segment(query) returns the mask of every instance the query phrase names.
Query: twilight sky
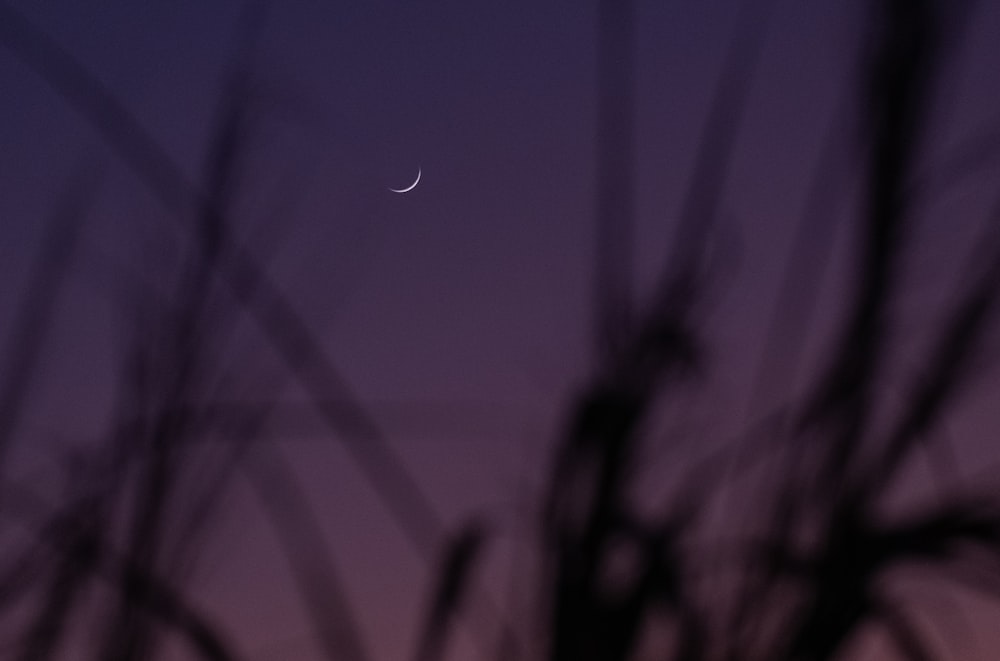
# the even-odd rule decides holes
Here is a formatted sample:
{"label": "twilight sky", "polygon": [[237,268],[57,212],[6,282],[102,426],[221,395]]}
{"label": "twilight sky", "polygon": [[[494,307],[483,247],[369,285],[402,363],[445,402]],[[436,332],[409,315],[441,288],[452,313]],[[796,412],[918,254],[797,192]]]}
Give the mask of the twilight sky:
{"label": "twilight sky", "polygon": [[[595,190],[596,3],[561,0],[356,0],[289,0],[272,4],[255,52],[253,78],[262,97],[232,220],[321,338],[341,372],[377,417],[448,523],[482,509],[521,526],[513,505],[536,489],[565,404],[589,368],[591,268]],[[165,211],[95,131],[27,66],[0,47],[0,335],[14,317],[43,224],[69,180],[84,169],[104,172],[83,232],[74,279],[64,295],[23,432],[32,442],[14,448],[14,475],[55,484],[60,448],[86,443],[108,419],[123,327],[108,293],[110,279],[142,275],[175,236]],[[851,101],[867,2],[786,2],[778,2],[753,79],[724,198],[720,277],[708,329],[715,352],[704,398],[692,403],[679,423],[707,438],[725,439],[744,423],[747,397],[790,237],[837,106]],[[216,0],[166,2],[19,0],[7,3],[25,14],[111,88],[193,179],[198,174],[223,81],[239,37],[240,3]],[[637,3],[637,279],[648,286],[662,263],[739,4],[734,0]],[[411,648],[427,574],[345,453],[305,415],[289,452],[324,522],[377,660],[403,658]],[[239,480],[207,550],[195,592],[255,660],[317,659],[275,541]],[[902,300],[903,341],[920,342],[919,330],[945,300],[973,231],[991,203],[997,167],[990,165],[926,203],[914,238],[913,273]],[[949,69],[926,155],[929,170],[953,149],[1000,119],[999,7],[983,2]],[[952,429],[970,466],[987,462],[997,386],[986,381],[963,402]],[[836,314],[849,230],[834,230],[833,259],[812,352],[824,347],[824,321]],[[266,382],[277,365],[248,327],[227,359]],[[856,207],[858,180],[841,168],[839,223]],[[491,585],[502,585],[511,538],[503,538],[489,567]],[[411,182],[421,168],[420,186],[403,196],[388,192]],[[290,399],[297,394],[287,378],[277,383]],[[455,658],[472,651],[464,640]]]}

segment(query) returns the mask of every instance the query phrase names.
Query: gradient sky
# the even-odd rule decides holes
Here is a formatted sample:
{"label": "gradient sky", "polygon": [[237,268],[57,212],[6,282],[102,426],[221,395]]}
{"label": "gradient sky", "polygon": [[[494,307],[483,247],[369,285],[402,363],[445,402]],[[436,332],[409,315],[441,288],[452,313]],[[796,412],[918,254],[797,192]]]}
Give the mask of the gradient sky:
{"label": "gradient sky", "polygon": [[[250,236],[282,236],[271,271],[322,338],[344,375],[373,410],[448,522],[485,507],[508,522],[513,502],[537,484],[562,408],[589,368],[591,267],[595,189],[595,4],[574,1],[390,0],[291,0],[273,5],[256,53],[255,79],[277,101],[264,107],[235,221]],[[52,446],[97,433],[109,407],[118,326],[97,266],[114,259],[140,267],[168,219],[139,181],[50,87],[6,50],[0,51],[0,330],[10,324],[44,220],[68,179],[82,168],[101,167],[106,173],[84,233],[80,272],[66,296],[26,428],[40,440],[16,452],[19,476],[54,472]],[[686,425],[719,439],[738,429],[789,237],[837,104],[852,93],[866,1],[778,3],[751,91],[723,207],[731,262],[724,267],[710,321],[715,363],[706,400],[692,405]],[[13,3],[108,84],[191,176],[197,173],[237,34],[240,3],[217,0],[171,2],[24,0]],[[648,285],[661,264],[738,6],[736,1],[674,2],[639,1],[637,153],[638,279]],[[378,659],[402,658],[410,647],[426,573],[341,450],[329,442],[295,440],[294,458],[326,523]],[[270,533],[240,487],[207,555],[198,593],[255,659],[314,659],[305,644],[307,630]],[[914,242],[914,274],[903,299],[904,337],[914,337],[944,300],[974,226],[991,200],[994,166],[928,203]],[[983,6],[945,79],[948,103],[937,109],[926,165],[1000,118],[999,7]],[[987,461],[997,387],[987,383],[964,401],[953,427],[971,464]],[[405,196],[387,192],[410,182],[420,167],[421,185]],[[846,260],[840,259],[826,290],[836,293]],[[846,176],[843,219],[857,199]],[[849,231],[839,230],[835,255],[843,257]],[[489,570],[498,582],[505,568],[497,561]]]}

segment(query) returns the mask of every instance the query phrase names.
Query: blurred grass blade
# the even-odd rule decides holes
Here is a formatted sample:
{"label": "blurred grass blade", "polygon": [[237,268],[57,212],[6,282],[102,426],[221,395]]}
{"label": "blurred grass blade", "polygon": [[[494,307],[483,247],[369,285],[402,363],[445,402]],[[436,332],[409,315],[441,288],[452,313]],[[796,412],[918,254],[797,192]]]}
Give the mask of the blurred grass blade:
{"label": "blurred grass blade", "polygon": [[446,548],[432,599],[427,610],[427,619],[418,645],[415,661],[438,661],[442,659],[447,636],[452,624],[454,615],[460,610],[470,582],[474,579],[474,572],[483,552],[486,539],[486,529],[482,523],[475,521],[463,527]]}
{"label": "blurred grass blade", "polygon": [[334,566],[332,549],[325,539],[319,519],[285,459],[279,446],[261,442],[247,458],[247,474],[282,547],[324,655],[330,661],[366,661],[369,657],[350,606],[350,601]]}
{"label": "blurred grass blade", "polygon": [[50,329],[51,321],[71,264],[82,222],[96,192],[100,170],[89,168],[70,184],[64,192],[47,224],[39,251],[36,255],[24,294],[2,354],[4,363],[0,378],[0,474],[2,474],[5,457],[19,426],[26,402],[32,391],[34,373]]}
{"label": "blurred grass blade", "polygon": [[[180,633],[197,657],[206,661],[235,661],[239,658],[224,637],[206,617],[196,611],[170,584],[130,559],[119,555],[105,545],[95,541],[89,549],[93,562],[88,565],[95,577],[105,581],[118,591],[125,591],[128,584],[141,584],[145,589],[137,593],[142,598],[135,605],[159,620],[161,624]],[[77,522],[50,507],[30,489],[20,484],[6,483],[0,493],[0,513],[16,520],[27,528],[44,544],[63,556],[80,553],[73,543]],[[53,526],[54,521],[61,521],[61,525]]]}

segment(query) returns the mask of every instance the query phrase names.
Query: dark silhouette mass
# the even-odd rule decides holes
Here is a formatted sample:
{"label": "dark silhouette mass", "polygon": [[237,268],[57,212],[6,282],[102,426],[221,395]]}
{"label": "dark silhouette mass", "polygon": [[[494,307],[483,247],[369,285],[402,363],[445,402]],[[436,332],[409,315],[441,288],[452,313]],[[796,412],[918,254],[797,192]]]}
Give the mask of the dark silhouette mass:
{"label": "dark silhouette mass", "polygon": [[[214,109],[198,142],[201,167],[191,168],[184,150],[146,125],[139,110],[21,3],[0,2],[1,61],[50,91],[64,115],[86,126],[98,145],[51,203],[48,217],[5,220],[43,228],[0,336],[0,654],[20,661],[198,659],[317,659],[367,661],[383,658],[382,637],[415,661],[461,658],[569,661],[784,661],[990,659],[1000,642],[1000,489],[986,451],[977,448],[968,471],[951,423],[993,380],[1000,273],[1000,198],[959,219],[941,199],[960,189],[995,198],[996,131],[979,135],[956,119],[958,81],[981,64],[965,52],[976,29],[994,19],[985,3],[905,0],[854,3],[853,36],[836,58],[851,63],[814,161],[795,165],[808,175],[803,192],[774,186],[760,195],[801,201],[786,243],[766,221],[732,203],[737,169],[767,170],[776,155],[745,148],[763,83],[762,70],[787,4],[768,0],[736,2],[721,59],[699,76],[711,82],[675,209],[656,209],[656,224],[673,232],[650,269],[642,192],[647,114],[643,60],[663,47],[642,20],[658,10],[636,0],[597,0],[592,11],[594,117],[586,147],[594,161],[593,188],[572,191],[591,215],[559,210],[588,241],[588,317],[572,319],[591,336],[578,380],[565,398],[514,508],[464,512],[461,467],[448,451],[408,454],[394,438],[392,419],[367,397],[379,380],[351,382],[361,358],[330,349],[335,330],[306,304],[336,290],[336,281],[289,289],[283,243],[296,233],[294,202],[305,192],[280,177],[278,162],[257,160],[276,116],[310,134],[315,116],[335,111],[264,77],[267,32],[283,20],[278,3],[242,2],[224,70],[212,86]],[[114,321],[113,341],[79,345],[106,352],[108,402],[96,434],[77,429],[43,446],[38,423],[65,415],[49,400],[57,335],[74,334],[74,294],[81,281],[96,282]],[[237,565],[267,544],[269,564],[248,571],[238,590],[265,610],[280,584],[294,602],[294,646],[259,649],[251,626],[235,625],[226,601],[204,596],[204,565]],[[755,291],[748,305],[764,333],[728,321],[739,347],[728,355],[716,326],[722,301],[751,265],[741,262],[738,236],[759,231],[782,247],[774,288]],[[108,208],[107,197],[141,199],[140,240],[127,245],[131,261],[95,251],[95,217]],[[393,621],[369,622],[373,602],[401,600],[384,588],[397,564],[413,569],[420,587],[405,635]],[[407,324],[365,327],[372,343],[420,344],[420,315],[436,316],[444,303],[414,297]],[[926,298],[915,286],[950,231],[971,237]],[[745,406],[736,414],[714,384],[743,368],[751,374]],[[419,188],[382,204],[419,204],[420,196],[446,195],[428,164]],[[304,434],[337,456],[337,470],[324,469],[319,496],[314,451],[295,440]],[[282,200],[261,224],[258,197],[274,187]],[[390,381],[406,370],[389,358],[370,371]],[[393,565],[361,582],[356,559]],[[999,420],[989,420],[974,441],[991,448]],[[253,519],[257,532],[236,542],[230,526]],[[473,283],[479,298],[504,300],[509,293]],[[344,5],[323,10],[349,23],[357,10]],[[483,332],[477,351],[490,355],[499,340]],[[24,468],[26,455],[47,468],[44,480]],[[414,378],[430,392],[438,387],[430,369]],[[542,249],[544,229],[536,242],[517,246],[515,255]],[[331,503],[354,524],[329,522]],[[378,511],[392,532],[370,533]],[[916,296],[923,312],[918,325],[907,316]],[[460,417],[462,402],[445,404],[443,417]],[[453,253],[450,234],[427,240]],[[452,318],[438,323],[461,323],[463,303],[455,301]],[[503,197],[519,195],[516,184],[499,182]],[[375,504],[351,502],[355,487]],[[346,259],[364,243],[347,238]],[[447,2],[420,11],[448,13]]]}

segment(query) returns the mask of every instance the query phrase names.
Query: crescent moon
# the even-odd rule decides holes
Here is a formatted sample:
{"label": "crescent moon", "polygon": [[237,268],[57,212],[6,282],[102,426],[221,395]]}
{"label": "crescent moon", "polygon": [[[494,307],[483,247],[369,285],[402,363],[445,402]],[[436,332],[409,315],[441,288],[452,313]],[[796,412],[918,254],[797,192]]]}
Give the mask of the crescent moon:
{"label": "crescent moon", "polygon": [[395,189],[389,188],[390,191],[396,193],[405,193],[410,191],[414,189],[418,184],[420,180],[421,176],[421,171],[419,167],[417,176],[415,180],[412,184],[407,187],[400,189]]}

